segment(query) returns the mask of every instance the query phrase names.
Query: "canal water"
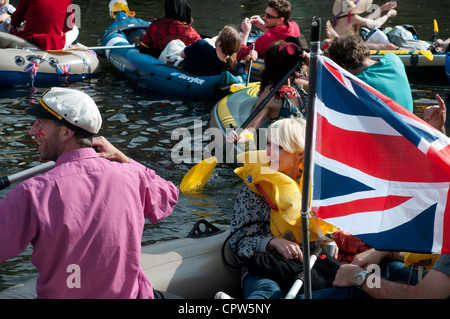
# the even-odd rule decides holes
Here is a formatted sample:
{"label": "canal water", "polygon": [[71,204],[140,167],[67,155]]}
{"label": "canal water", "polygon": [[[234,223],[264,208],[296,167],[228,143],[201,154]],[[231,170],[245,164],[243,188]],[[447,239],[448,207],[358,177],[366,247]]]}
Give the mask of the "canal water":
{"label": "canal water", "polygon": [[[26,115],[24,109],[37,102],[42,93],[51,86],[69,87],[85,91],[94,98],[100,109],[104,122],[101,134],[132,158],[153,169],[161,176],[179,185],[183,177],[193,165],[184,163],[176,164],[171,160],[171,150],[179,141],[172,138],[172,132],[178,128],[187,128],[192,132],[200,123],[202,130],[208,129],[209,114],[216,101],[202,102],[171,98],[144,89],[122,77],[107,61],[101,59],[102,70],[99,77],[75,83],[56,83],[45,85],[0,89],[0,176],[15,173],[37,164],[38,153],[28,134],[33,118]],[[146,224],[142,244],[147,245],[159,241],[185,237],[197,220],[206,219],[220,227],[228,225],[235,197],[242,183],[233,173],[233,167],[223,164],[219,164],[201,193],[194,196],[181,195],[177,207],[171,216],[155,225]],[[190,0],[195,28],[202,35],[215,36],[224,25],[230,24],[239,27],[243,18],[256,14],[263,14],[267,2],[263,0]],[[398,1],[398,16],[388,21],[386,25],[410,24],[415,26],[423,39],[428,40],[433,32],[433,19],[438,19],[439,33],[443,38],[450,37],[449,9],[447,0],[424,1]],[[80,9],[80,42],[88,46],[97,46],[105,30],[111,22],[108,12],[108,1],[72,0]],[[32,249],[30,245],[22,254],[0,264],[0,290],[37,275],[30,261]],[[298,23],[303,33],[309,39],[312,16],[320,17],[324,23],[327,19],[332,19],[332,1],[294,0],[292,19]],[[450,94],[450,86],[430,80],[424,81],[415,80],[411,85],[416,114],[421,116],[425,106],[435,103],[434,94],[439,94],[445,98]],[[130,1],[129,6],[136,16],[148,21],[164,16],[163,1]],[[0,192],[0,199],[9,191],[11,187]],[[11,0],[11,4],[17,6],[18,2]]]}

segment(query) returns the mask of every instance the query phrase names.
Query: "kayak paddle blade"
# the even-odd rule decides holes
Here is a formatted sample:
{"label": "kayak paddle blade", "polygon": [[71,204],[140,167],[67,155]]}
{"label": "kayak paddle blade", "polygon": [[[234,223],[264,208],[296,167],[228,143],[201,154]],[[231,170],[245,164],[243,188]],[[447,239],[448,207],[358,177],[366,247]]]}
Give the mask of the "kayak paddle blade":
{"label": "kayak paddle blade", "polygon": [[420,53],[425,56],[428,60],[432,61],[434,58],[433,53],[429,50],[423,51],[425,50],[419,50],[419,54]]}
{"label": "kayak paddle blade", "polygon": [[217,157],[210,157],[195,165],[190,169],[181,182],[180,189],[182,193],[199,191],[202,189],[209,179],[216,166],[217,162]]}

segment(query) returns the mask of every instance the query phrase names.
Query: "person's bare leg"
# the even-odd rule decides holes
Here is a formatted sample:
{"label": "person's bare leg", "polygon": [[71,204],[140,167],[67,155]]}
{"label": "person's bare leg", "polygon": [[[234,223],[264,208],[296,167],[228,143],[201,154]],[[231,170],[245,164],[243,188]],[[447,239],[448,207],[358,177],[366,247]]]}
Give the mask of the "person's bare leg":
{"label": "person's bare leg", "polygon": [[326,31],[327,37],[331,39],[339,37],[339,35],[334,29],[332,26],[330,21],[328,20],[326,23]]}

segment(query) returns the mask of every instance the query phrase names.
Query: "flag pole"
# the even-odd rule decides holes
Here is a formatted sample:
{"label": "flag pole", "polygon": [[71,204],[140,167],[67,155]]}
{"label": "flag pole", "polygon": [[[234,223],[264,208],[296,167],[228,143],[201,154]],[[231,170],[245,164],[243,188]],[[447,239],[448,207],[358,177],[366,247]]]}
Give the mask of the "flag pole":
{"label": "flag pole", "polygon": [[317,67],[317,63],[320,43],[320,29],[321,19],[314,17],[311,26],[310,62],[309,69],[310,74],[306,118],[306,134],[305,141],[304,164],[302,194],[301,221],[302,227],[302,247],[303,253],[304,289],[305,299],[311,299],[311,270],[310,266],[311,262],[310,257],[309,232],[309,191],[312,154],[312,147],[313,125],[315,108],[314,104],[316,91]]}

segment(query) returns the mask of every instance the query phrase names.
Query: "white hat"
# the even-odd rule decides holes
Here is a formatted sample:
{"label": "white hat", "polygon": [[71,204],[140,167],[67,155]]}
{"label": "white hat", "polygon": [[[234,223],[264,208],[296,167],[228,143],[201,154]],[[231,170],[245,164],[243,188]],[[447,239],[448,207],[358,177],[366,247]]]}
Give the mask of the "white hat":
{"label": "white hat", "polygon": [[371,6],[373,1],[371,0],[337,0],[334,2],[333,9],[333,14],[336,16],[348,13],[351,9],[353,14],[358,14],[363,13],[367,11],[370,6]]}
{"label": "white hat", "polygon": [[77,90],[57,87],[54,87],[44,92],[39,104],[25,110],[29,114],[38,117],[56,120],[57,119],[69,124],[69,128],[84,131],[93,134],[97,134],[101,127],[102,123],[102,118],[97,106],[91,97],[85,93]]}

